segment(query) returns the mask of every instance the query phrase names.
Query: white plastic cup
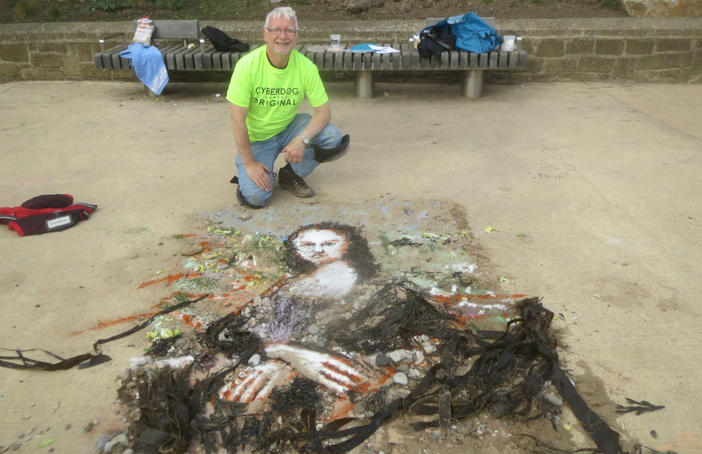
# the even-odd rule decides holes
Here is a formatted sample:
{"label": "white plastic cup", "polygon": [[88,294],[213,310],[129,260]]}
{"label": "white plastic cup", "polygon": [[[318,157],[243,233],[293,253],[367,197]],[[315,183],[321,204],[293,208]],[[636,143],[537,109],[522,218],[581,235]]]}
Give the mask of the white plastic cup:
{"label": "white plastic cup", "polygon": [[505,51],[510,52],[515,50],[515,45],[516,37],[513,35],[506,35],[503,37],[503,41],[502,45],[501,50]]}

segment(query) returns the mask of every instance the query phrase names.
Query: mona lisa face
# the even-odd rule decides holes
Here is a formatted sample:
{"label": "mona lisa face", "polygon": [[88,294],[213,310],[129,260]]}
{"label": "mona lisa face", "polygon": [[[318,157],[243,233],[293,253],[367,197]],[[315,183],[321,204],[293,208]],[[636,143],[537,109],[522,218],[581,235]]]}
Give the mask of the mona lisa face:
{"label": "mona lisa face", "polygon": [[342,234],[330,229],[309,229],[300,233],[293,242],[297,252],[300,257],[316,265],[329,263],[342,258],[348,249],[348,241]]}

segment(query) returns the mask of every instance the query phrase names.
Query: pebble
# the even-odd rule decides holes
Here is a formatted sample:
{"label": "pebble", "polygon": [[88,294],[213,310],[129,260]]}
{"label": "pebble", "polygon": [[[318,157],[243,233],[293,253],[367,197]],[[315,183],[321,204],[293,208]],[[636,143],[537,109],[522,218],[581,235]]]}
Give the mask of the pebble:
{"label": "pebble", "polygon": [[134,451],[130,448],[125,450],[121,453],[124,454],[134,454]]}
{"label": "pebble", "polygon": [[191,247],[193,248],[186,249],[181,252],[182,257],[183,256],[193,256],[198,254],[204,250],[200,247]]}
{"label": "pebble", "polygon": [[318,334],[320,330],[318,326],[314,324],[313,324],[308,327],[308,332],[313,335]]}
{"label": "pebble", "polygon": [[70,424],[66,424],[65,429],[66,430],[70,430],[72,427],[72,425]]}
{"label": "pebble", "polygon": [[249,364],[253,366],[258,366],[261,362],[261,356],[258,354],[254,354],[249,358],[248,363]]}
{"label": "pebble", "polygon": [[97,447],[98,447],[98,451],[103,451],[105,453],[104,448],[109,440],[109,436],[107,435],[100,435],[96,441]]}
{"label": "pebble", "polygon": [[550,393],[544,393],[543,397],[546,401],[555,406],[559,407],[563,406],[563,402],[559,397],[554,394],[549,392]]}
{"label": "pebble", "polygon": [[393,379],[394,382],[401,385],[407,385],[408,383],[408,378],[406,374],[402,372],[397,372],[399,373],[394,374]]}
{"label": "pebble", "polygon": [[375,360],[375,364],[380,367],[385,367],[390,365],[391,363],[391,358],[390,358],[381,352],[380,352],[376,355]]}
{"label": "pebble", "polygon": [[436,348],[434,344],[428,341],[427,341],[422,344],[423,346],[424,351],[428,354],[430,354],[436,351]]}
{"label": "pebble", "polygon": [[114,446],[122,445],[127,446],[128,444],[128,439],[125,433],[121,433],[116,436],[111,440],[105,444],[103,449],[105,453],[110,453]]}
{"label": "pebble", "polygon": [[84,431],[86,432],[90,432],[93,428],[95,426],[99,424],[99,420],[95,420],[89,423],[84,427]]}
{"label": "pebble", "polygon": [[248,213],[244,213],[239,215],[239,219],[242,221],[246,221],[251,219],[252,218],[252,214]]}
{"label": "pebble", "polygon": [[31,418],[31,415],[25,415],[21,418],[27,420]]}
{"label": "pebble", "polygon": [[398,363],[405,359],[406,357],[406,351],[402,350],[397,350],[395,351],[389,352],[387,355],[393,362]]}

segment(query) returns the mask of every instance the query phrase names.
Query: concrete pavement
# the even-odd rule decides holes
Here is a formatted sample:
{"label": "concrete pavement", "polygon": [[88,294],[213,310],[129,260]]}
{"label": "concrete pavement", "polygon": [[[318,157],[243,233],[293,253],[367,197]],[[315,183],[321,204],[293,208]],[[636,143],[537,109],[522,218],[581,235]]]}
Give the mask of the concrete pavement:
{"label": "concrete pavement", "polygon": [[[591,394],[593,407],[627,437],[664,452],[702,453],[702,414],[699,341],[702,246],[702,102],[702,86],[582,83],[487,85],[482,98],[473,102],[457,98],[457,86],[378,84],[376,99],[355,100],[350,83],[329,84],[334,123],[353,138],[353,151],[342,160],[319,169],[308,180],[320,204],[373,199],[388,194],[398,199],[450,199],[464,206],[473,232],[509,291],[542,296],[547,307],[562,315],[556,323],[563,335],[563,357],[574,376],[603,384],[598,397]],[[0,183],[2,205],[11,206],[42,193],[69,192],[79,200],[101,205],[91,220],[65,232],[21,238],[9,231],[0,231],[0,243],[5,265],[0,272],[5,322],[0,347],[51,347],[67,355],[81,353],[102,332],[70,337],[69,333],[101,320],[145,311],[160,295],[135,289],[146,273],[169,266],[176,247],[159,239],[191,229],[194,215],[220,210],[235,204],[234,187],[229,184],[235,153],[222,84],[172,84],[168,96],[157,101],[146,97],[138,84],[117,82],[13,82],[0,85],[0,163],[5,177]],[[134,351],[124,349],[105,367],[48,374],[5,371],[0,375],[0,445],[7,446],[31,426],[50,427],[56,452],[92,452],[95,437],[80,429],[93,419],[117,423],[121,416],[112,414],[116,386],[113,381]],[[656,413],[615,415],[613,403],[624,403],[626,397],[666,406]],[[301,202],[280,191],[269,208]]]}

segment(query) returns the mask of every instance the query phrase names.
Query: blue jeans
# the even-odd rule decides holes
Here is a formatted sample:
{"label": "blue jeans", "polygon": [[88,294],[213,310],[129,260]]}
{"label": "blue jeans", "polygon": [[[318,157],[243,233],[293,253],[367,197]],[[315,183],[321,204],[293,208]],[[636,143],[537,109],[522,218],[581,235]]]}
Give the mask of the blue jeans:
{"label": "blue jeans", "polygon": [[[237,154],[236,163],[238,171],[239,189],[240,193],[247,202],[256,206],[263,206],[268,203],[273,193],[274,177],[273,173],[274,161],[289,142],[296,138],[312,119],[310,114],[297,114],[293,120],[284,131],[264,141],[252,142],[251,147],[254,159],[268,167],[272,171],[269,175],[272,190],[266,191],[258,187],[247,174],[241,156]],[[305,151],[301,163],[291,163],[294,173],[303,178],[310,174],[319,164],[314,158],[314,151],[311,145],[314,144],[324,149],[333,149],[341,142],[342,134],[335,125],[328,124],[318,135],[310,139],[310,144],[305,147]]]}

